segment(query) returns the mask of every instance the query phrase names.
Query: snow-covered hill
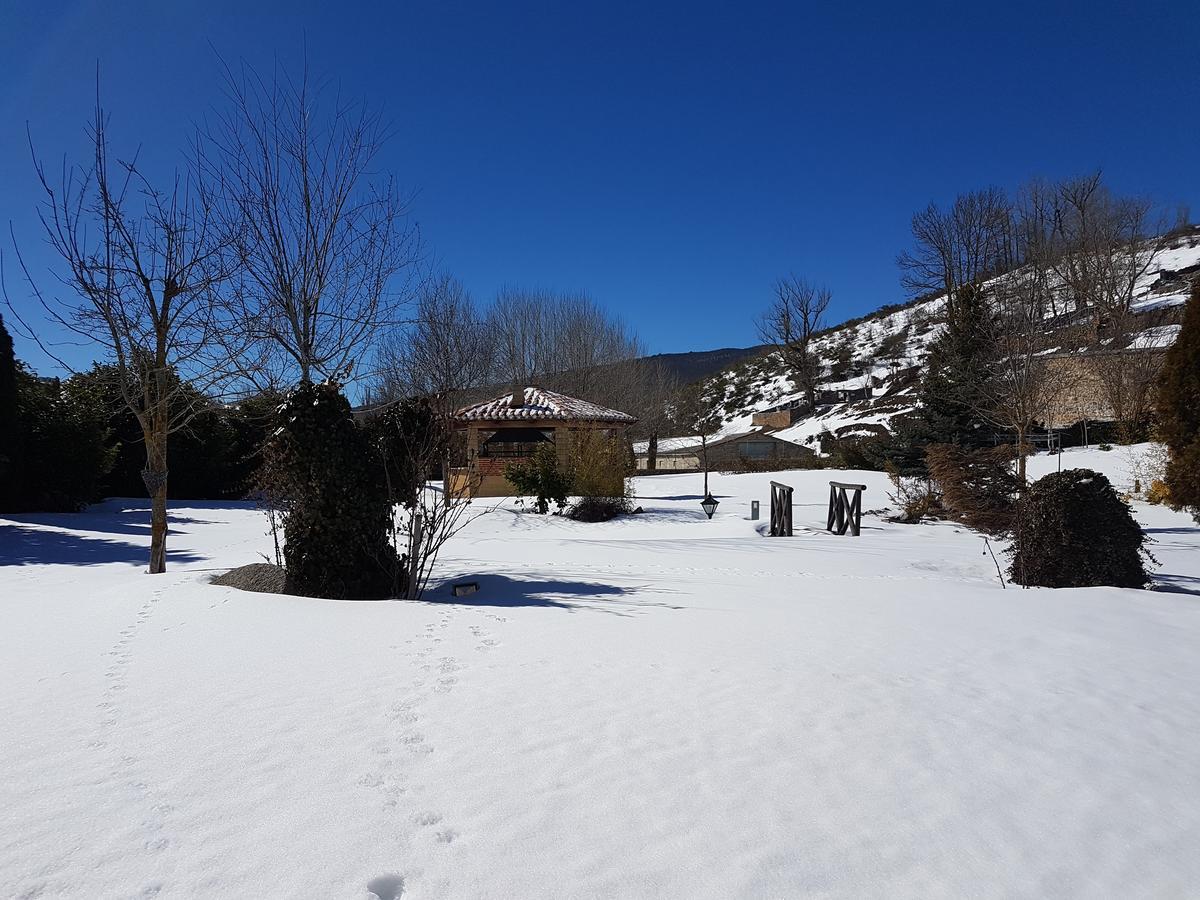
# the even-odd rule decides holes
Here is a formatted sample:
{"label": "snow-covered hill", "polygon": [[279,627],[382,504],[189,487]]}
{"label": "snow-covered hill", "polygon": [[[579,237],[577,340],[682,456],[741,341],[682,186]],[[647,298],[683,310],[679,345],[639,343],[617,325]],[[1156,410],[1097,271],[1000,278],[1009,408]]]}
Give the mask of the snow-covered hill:
{"label": "snow-covered hill", "polygon": [[[815,345],[823,363],[826,378],[821,390],[845,393],[847,399],[823,404],[815,413],[773,433],[779,438],[812,445],[823,431],[838,435],[879,432],[895,415],[912,410],[914,391],[929,345],[943,327],[945,297],[939,296],[888,307],[831,329],[816,339]],[[1146,324],[1134,341],[1134,347],[1169,346],[1179,329],[1172,321],[1174,309],[1187,303],[1189,278],[1200,272],[1200,226],[1172,238],[1138,282],[1133,308]],[[754,414],[800,405],[804,395],[788,374],[777,352],[730,366],[708,380],[723,413],[723,425],[716,439],[752,430]]]}

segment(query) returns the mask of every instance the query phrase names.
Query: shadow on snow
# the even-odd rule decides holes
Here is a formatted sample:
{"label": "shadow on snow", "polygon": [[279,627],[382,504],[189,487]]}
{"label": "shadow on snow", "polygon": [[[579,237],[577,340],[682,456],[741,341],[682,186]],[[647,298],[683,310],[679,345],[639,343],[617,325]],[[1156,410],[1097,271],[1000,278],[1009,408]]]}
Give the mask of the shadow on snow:
{"label": "shadow on snow", "polygon": [[[644,586],[624,586],[588,581],[513,577],[505,575],[486,574],[475,576],[463,576],[443,582],[426,593],[426,602],[488,608],[508,608],[529,607],[554,608],[572,611],[579,609],[592,609],[619,615],[630,615],[639,608],[684,609],[670,604],[634,599],[636,595],[651,593],[674,593],[663,589]],[[477,593],[455,598],[451,592],[451,584],[473,581],[480,585]]]}
{"label": "shadow on snow", "polygon": [[[93,565],[109,563],[125,563],[133,565],[146,565],[149,557],[149,545],[87,536],[76,533],[32,528],[11,522],[0,524],[0,566],[51,564],[76,565]],[[167,560],[169,564],[196,562],[205,558],[189,551],[180,551],[168,549]]]}

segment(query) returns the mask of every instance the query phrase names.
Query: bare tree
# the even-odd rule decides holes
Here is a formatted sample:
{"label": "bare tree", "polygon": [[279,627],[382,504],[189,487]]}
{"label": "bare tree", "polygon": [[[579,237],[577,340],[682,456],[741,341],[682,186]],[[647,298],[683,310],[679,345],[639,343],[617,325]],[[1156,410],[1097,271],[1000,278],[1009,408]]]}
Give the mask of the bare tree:
{"label": "bare tree", "polygon": [[899,256],[898,261],[906,288],[915,295],[940,292],[946,299],[948,315],[953,315],[960,291],[968,287],[978,296],[986,281],[1014,265],[1016,254],[1009,225],[1010,203],[1002,190],[993,187],[958,196],[952,206],[945,211],[933,203],[912,217],[914,249]]}
{"label": "bare tree", "polygon": [[453,427],[443,413],[425,398],[409,398],[392,405],[372,421],[373,447],[379,455],[389,498],[398,509],[393,518],[392,543],[406,564],[405,579],[407,599],[420,599],[443,544],[472,520],[470,490],[451,497],[448,472],[440,490],[430,480],[431,474],[444,463]]}
{"label": "bare tree", "polygon": [[[60,279],[73,298],[46,298],[22,260],[21,265],[29,284],[52,322],[105,349],[121,398],[140,424],[147,462],[142,474],[151,502],[150,574],[166,570],[168,436],[189,424],[218,368],[213,352],[220,331],[213,294],[226,273],[221,263],[222,246],[205,193],[192,175],[177,175],[165,191],[151,184],[134,158],[114,161],[110,156],[106,117],[97,98],[94,122],[88,127],[93,159],[87,166],[64,167],[59,184],[52,184],[43,165],[35,158],[36,172],[47,199],[38,212],[49,243],[66,265],[68,274]],[[39,342],[44,350],[70,371],[70,367]]]}
{"label": "bare tree", "polygon": [[826,288],[816,286],[803,279],[792,276],[775,282],[774,300],[759,322],[759,333],[764,342],[772,344],[781,355],[799,387],[803,390],[810,409],[816,406],[816,390],[821,374],[820,358],[813,351],[813,339],[825,326],[825,314],[832,299],[832,293]]}
{"label": "bare tree", "polygon": [[1143,198],[1115,197],[1105,185],[1100,172],[1050,185],[1036,184],[1027,190],[1025,241],[1027,255],[1044,263],[1053,275],[1053,289],[1047,292],[1053,312],[1070,310],[1088,317],[1094,349],[1086,355],[1086,362],[1116,420],[1131,434],[1144,429],[1149,419],[1152,389],[1161,361],[1161,354],[1140,351],[1135,345],[1139,327],[1133,304],[1139,285],[1150,271],[1163,246],[1164,222],[1152,219],[1152,204]]}
{"label": "bare tree", "polygon": [[994,292],[992,300],[993,312],[985,321],[994,355],[986,367],[986,376],[980,384],[980,396],[984,405],[978,412],[995,426],[1012,432],[1016,437],[1018,478],[1020,485],[1025,485],[1029,437],[1036,423],[1043,420],[1055,397],[1065,386],[1063,382],[1071,368],[1047,366],[1043,354],[1053,349],[1041,320],[1045,272],[1027,267],[1005,281],[1002,288]]}
{"label": "bare tree", "polygon": [[583,293],[565,294],[507,288],[500,292],[488,315],[487,330],[496,344],[493,380],[500,383],[525,384],[537,382],[546,387],[606,405],[619,407],[628,399],[630,380],[637,372],[630,364],[645,353],[641,343],[624,322]]}
{"label": "bare tree", "polygon": [[419,288],[415,320],[405,327],[391,330],[382,341],[377,357],[377,386],[375,392],[379,400],[393,400],[409,397],[438,398],[448,409],[457,407],[467,393],[487,383],[493,372],[493,344],[482,317],[471,296],[460,282],[447,274],[428,281]]}
{"label": "bare tree", "polygon": [[257,353],[237,355],[240,376],[259,388],[330,378],[346,383],[363,374],[351,372],[381,326],[396,322],[418,254],[418,234],[407,218],[408,207],[391,178],[375,177],[372,168],[388,135],[380,116],[362,103],[346,102],[312,84],[306,67],[296,82],[276,70],[269,81],[247,66],[225,68],[225,82],[229,104],[206,132],[200,157],[215,188],[214,200],[239,272],[226,297],[239,336],[249,338]]}
{"label": "bare tree", "polygon": [[1068,290],[1077,311],[1090,311],[1096,340],[1100,340],[1111,326],[1119,327],[1127,321],[1138,283],[1149,270],[1162,247],[1162,240],[1154,235],[1163,230],[1151,224],[1152,205],[1144,199],[1114,197],[1104,184],[1100,171],[1087,176],[1064,181],[1045,193],[1043,201],[1048,207],[1040,216],[1051,224],[1046,256],[1055,273]]}
{"label": "bare tree", "polygon": [[672,427],[671,403],[680,391],[679,379],[663,365],[652,357],[637,360],[629,365],[627,399],[621,410],[636,416],[638,420],[631,429],[630,437],[647,439],[647,470],[652,472],[657,469],[658,444],[661,435]]}
{"label": "bare tree", "polygon": [[688,434],[698,436],[700,440],[700,461],[704,475],[704,493],[708,495],[708,443],[710,436],[721,428],[722,418],[711,393],[707,382],[701,381],[686,386],[678,395],[673,411],[678,426]]}

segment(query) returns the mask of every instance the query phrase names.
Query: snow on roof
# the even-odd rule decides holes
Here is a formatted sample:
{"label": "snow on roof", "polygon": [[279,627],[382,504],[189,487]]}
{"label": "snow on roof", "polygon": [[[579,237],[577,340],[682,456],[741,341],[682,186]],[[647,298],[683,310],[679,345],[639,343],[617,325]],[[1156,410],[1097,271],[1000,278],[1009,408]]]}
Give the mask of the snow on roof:
{"label": "snow on roof", "polygon": [[[731,431],[723,429],[708,437],[707,446],[709,450],[727,443],[748,439],[759,438],[775,439],[799,446],[804,445],[783,435],[783,431],[776,429],[756,428],[748,431],[744,430]],[[683,456],[701,452],[701,438],[697,436],[659,439],[657,456]],[[635,455],[644,456],[648,454],[648,441],[637,441],[633,445]]]}
{"label": "snow on roof", "polygon": [[[700,441],[700,436],[685,436],[683,437],[659,438],[657,453],[664,456],[677,451],[698,448]],[[649,450],[649,440],[633,441],[633,447],[635,454],[647,454]]]}
{"label": "snow on roof", "polygon": [[521,404],[514,407],[512,393],[460,409],[452,417],[457,421],[511,420],[516,421],[603,421],[629,423],[636,421],[635,417],[594,403],[537,387],[524,388]]}

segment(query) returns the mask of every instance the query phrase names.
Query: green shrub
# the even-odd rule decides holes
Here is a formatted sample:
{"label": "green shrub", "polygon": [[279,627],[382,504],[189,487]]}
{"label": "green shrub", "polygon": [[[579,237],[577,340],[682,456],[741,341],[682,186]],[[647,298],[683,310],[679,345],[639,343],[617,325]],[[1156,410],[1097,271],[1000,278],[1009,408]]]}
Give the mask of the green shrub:
{"label": "green shrub", "polygon": [[1010,576],[1017,583],[1050,587],[1080,587],[1091,586],[1144,587],[1148,579],[1144,563],[1151,558],[1144,548],[1145,537],[1130,511],[1104,475],[1087,469],[1074,469],[1047,475],[1032,485],[1019,505],[1012,546],[1008,551],[1011,557]]}
{"label": "green shrub", "polygon": [[626,442],[614,436],[592,430],[577,432],[572,455],[571,492],[579,497],[568,513],[571,518],[587,522],[606,521],[627,512],[633,507],[628,477],[632,473]]}
{"label": "green shrub", "polygon": [[505,477],[517,490],[520,495],[535,497],[535,511],[540,514],[546,514],[552,501],[560,511],[565,505],[571,490],[571,481],[569,473],[560,470],[555,445],[550,443],[540,444],[527,461],[512,463],[505,469]]}

